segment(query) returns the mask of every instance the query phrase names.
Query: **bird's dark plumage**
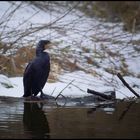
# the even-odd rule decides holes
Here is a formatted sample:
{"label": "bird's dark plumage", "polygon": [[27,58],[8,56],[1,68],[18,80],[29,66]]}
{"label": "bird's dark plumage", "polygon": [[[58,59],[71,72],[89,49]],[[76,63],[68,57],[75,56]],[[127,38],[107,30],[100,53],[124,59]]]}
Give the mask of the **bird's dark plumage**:
{"label": "bird's dark plumage", "polygon": [[50,69],[50,58],[48,53],[43,51],[45,50],[45,45],[50,44],[50,41],[46,40],[41,40],[37,45],[36,52],[36,56],[27,66],[24,73],[23,80],[24,89],[24,93],[23,97],[26,97],[34,95],[35,97],[40,91],[41,93],[42,94],[43,94],[42,90],[44,86],[47,81],[49,75]]}

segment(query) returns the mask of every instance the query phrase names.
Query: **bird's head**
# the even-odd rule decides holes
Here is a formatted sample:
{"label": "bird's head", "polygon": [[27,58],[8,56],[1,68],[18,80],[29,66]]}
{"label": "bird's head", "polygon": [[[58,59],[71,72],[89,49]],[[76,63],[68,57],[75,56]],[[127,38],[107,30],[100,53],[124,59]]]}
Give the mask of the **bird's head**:
{"label": "bird's head", "polygon": [[53,46],[53,43],[48,40],[40,40],[38,43],[36,51],[36,55],[38,55],[43,52],[47,52],[45,51]]}

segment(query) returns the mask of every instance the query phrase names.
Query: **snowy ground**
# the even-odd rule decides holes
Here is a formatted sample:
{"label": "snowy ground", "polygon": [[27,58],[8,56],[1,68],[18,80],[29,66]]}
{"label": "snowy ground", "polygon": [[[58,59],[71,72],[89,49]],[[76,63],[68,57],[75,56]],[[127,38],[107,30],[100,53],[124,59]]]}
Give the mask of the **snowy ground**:
{"label": "snowy ground", "polygon": [[[81,71],[77,71],[77,72],[70,73],[62,75],[59,77],[60,81],[55,83],[46,83],[46,84],[43,90],[45,94],[51,95],[55,97],[63,90],[62,94],[65,96],[72,97],[86,96],[90,95],[87,92],[87,88],[95,90],[101,92],[110,91],[115,90],[117,99],[122,99],[128,97],[134,97],[134,94],[127,89],[121,82],[116,76],[116,78],[118,82],[118,86],[117,87],[113,87],[108,85],[104,82],[102,81],[98,78],[96,78],[89,74],[87,74]],[[0,96],[20,97],[22,97],[24,91],[23,90],[23,77],[20,77],[8,78],[1,75],[0,78],[1,83],[7,83],[8,85],[12,85],[14,87],[8,88],[4,88],[6,87],[2,84],[0,86]],[[124,79],[131,85],[129,86],[134,86],[136,82],[139,86],[140,84],[140,79],[128,77],[124,77]],[[139,87],[134,87],[133,89],[139,94],[140,94],[140,92]],[[64,91],[63,89],[72,81],[73,81]]]}

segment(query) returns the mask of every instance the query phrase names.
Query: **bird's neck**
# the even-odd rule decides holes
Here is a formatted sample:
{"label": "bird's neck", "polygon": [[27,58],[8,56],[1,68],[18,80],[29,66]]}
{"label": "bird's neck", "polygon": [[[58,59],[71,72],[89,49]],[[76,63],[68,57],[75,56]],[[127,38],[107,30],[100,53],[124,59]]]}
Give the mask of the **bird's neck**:
{"label": "bird's neck", "polygon": [[36,49],[36,56],[40,56],[48,54],[47,50],[44,50],[44,47],[40,46],[39,45]]}
{"label": "bird's neck", "polygon": [[37,57],[44,56],[48,55],[49,54],[45,51],[46,52],[42,51],[44,52],[37,52],[36,55]]}
{"label": "bird's neck", "polygon": [[44,49],[41,47],[37,47],[36,52],[36,56],[39,56],[43,54]]}
{"label": "bird's neck", "polygon": [[46,49],[42,52],[48,53]]}

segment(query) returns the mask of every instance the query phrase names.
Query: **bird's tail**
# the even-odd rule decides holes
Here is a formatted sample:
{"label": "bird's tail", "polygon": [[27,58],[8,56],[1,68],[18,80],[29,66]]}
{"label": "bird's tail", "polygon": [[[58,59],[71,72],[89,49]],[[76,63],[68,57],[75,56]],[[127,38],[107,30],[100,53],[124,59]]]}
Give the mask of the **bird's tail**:
{"label": "bird's tail", "polygon": [[24,94],[23,97],[28,97],[32,95],[31,91],[27,90],[24,90]]}

